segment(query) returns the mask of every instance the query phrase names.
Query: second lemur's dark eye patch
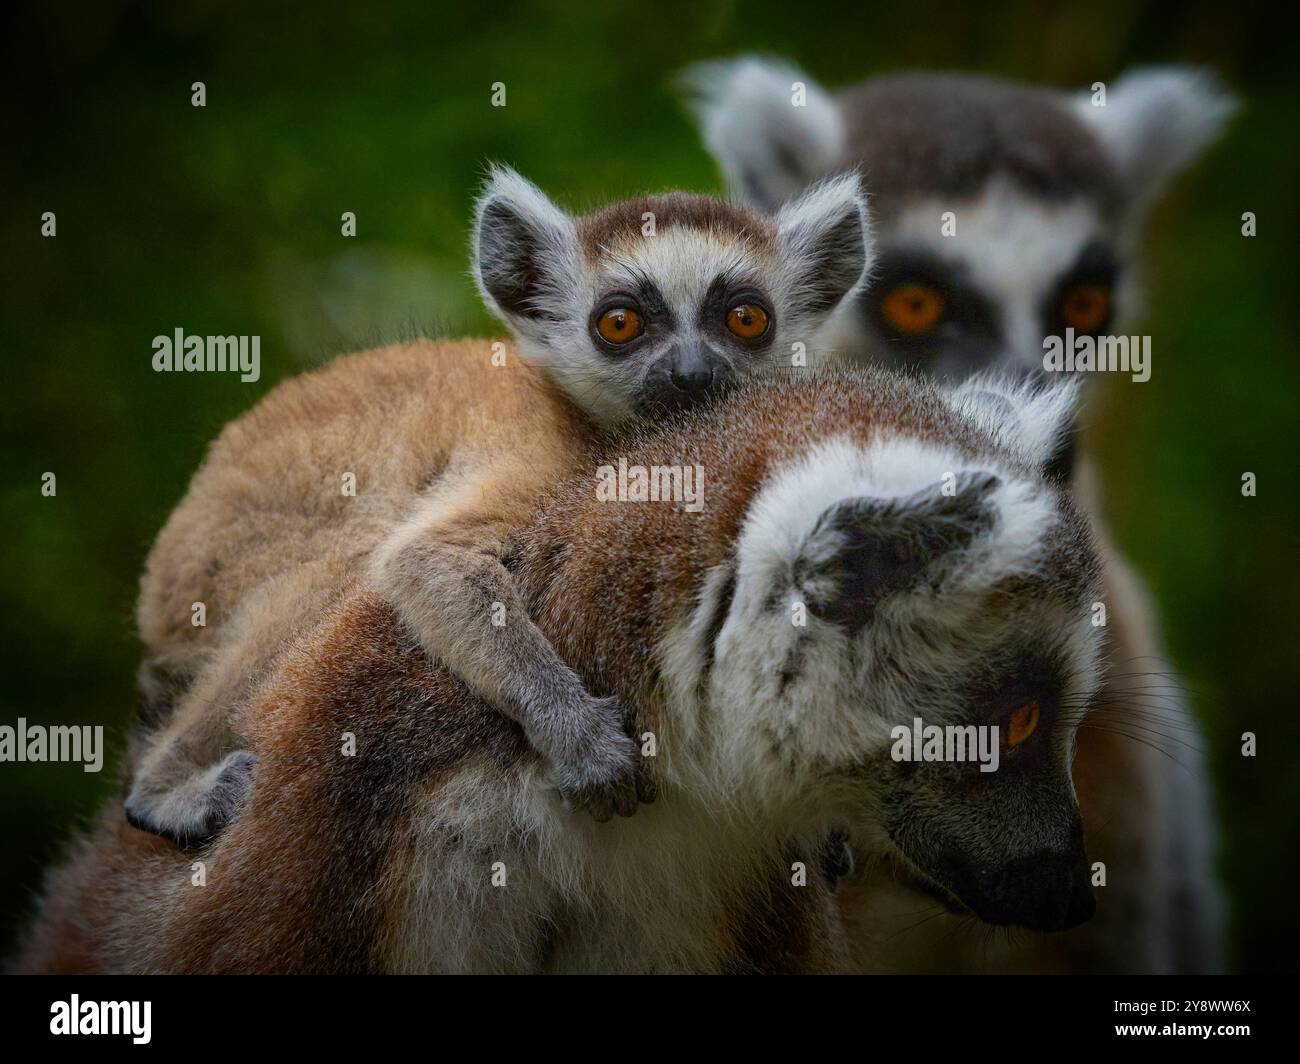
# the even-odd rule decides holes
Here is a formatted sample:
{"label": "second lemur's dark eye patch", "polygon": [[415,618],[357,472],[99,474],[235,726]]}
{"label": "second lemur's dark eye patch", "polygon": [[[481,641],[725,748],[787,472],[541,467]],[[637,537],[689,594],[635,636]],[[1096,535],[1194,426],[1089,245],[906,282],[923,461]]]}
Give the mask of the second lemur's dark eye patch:
{"label": "second lemur's dark eye patch", "polygon": [[1064,274],[1049,295],[1044,311],[1045,327],[1048,335],[1061,335],[1067,327],[1077,334],[1100,335],[1107,330],[1113,317],[1114,301],[1113,295],[1118,277],[1118,265],[1112,253],[1103,245],[1096,243],[1086,246],[1069,270]]}
{"label": "second lemur's dark eye patch", "polygon": [[960,262],[947,261],[925,252],[896,247],[882,255],[864,305],[870,318],[887,339],[918,351],[931,351],[938,343],[950,343],[957,339],[968,341],[993,341],[999,333],[999,316],[994,305],[971,284],[966,267]]}

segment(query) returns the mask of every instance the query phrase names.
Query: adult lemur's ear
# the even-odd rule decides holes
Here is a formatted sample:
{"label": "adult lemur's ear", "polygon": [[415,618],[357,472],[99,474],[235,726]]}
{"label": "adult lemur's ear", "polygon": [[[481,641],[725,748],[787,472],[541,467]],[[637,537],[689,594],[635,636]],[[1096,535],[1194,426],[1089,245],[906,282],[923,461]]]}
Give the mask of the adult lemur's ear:
{"label": "adult lemur's ear", "polygon": [[883,598],[914,585],[946,555],[969,546],[979,536],[993,528],[997,513],[989,497],[1002,482],[989,473],[965,472],[912,494],[898,498],[854,497],[835,503],[819,517],[794,566],[795,583],[802,589],[809,611],[825,620],[849,626],[865,624]]}
{"label": "adult lemur's ear", "polygon": [[960,415],[975,422],[1001,446],[1006,447],[1045,476],[1053,478],[1068,477],[1072,467],[1078,428],[1079,378],[1071,376],[1046,380],[1035,378],[1016,378],[996,373],[983,373],[972,376],[949,392],[949,403]]}
{"label": "adult lemur's ear", "polygon": [[1237,99],[1225,90],[1211,72],[1184,67],[1151,67],[1126,73],[1106,89],[1104,105],[1099,105],[1090,91],[1077,94],[1072,101],[1074,111],[1096,135],[1118,169],[1130,208],[1139,213],[1150,207],[1177,175],[1186,169],[1217,138],[1238,107]]}
{"label": "adult lemur's ear", "polygon": [[841,166],[845,152],[845,132],[840,112],[832,96],[806,74],[785,62],[751,57],[702,63],[689,67],[677,80],[698,120],[704,142],[720,166],[732,193],[760,211],[772,212],[811,183]]}
{"label": "adult lemur's ear", "polygon": [[473,239],[473,269],[484,301],[511,326],[528,331],[544,326],[554,312],[553,308],[566,305],[580,274],[579,246],[574,220],[553,204],[539,189],[510,168],[494,167],[476,204]]}
{"label": "adult lemur's ear", "polygon": [[862,284],[873,257],[873,247],[869,230],[866,200],[856,173],[848,173],[820,182],[781,208],[776,218],[779,248],[783,263],[789,267],[794,285],[792,303],[798,313],[816,316],[829,313],[849,293]]}

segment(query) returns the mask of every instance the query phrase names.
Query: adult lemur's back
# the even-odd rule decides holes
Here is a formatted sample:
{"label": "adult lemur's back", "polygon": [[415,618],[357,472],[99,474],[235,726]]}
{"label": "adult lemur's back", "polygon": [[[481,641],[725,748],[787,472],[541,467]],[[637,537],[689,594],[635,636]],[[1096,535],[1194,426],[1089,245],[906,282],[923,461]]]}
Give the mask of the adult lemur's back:
{"label": "adult lemur's back", "polygon": [[[916,73],[875,78],[832,95],[792,66],[743,58],[691,71],[704,138],[731,185],[751,203],[769,210],[825,174],[858,168],[871,195],[878,256],[871,285],[838,316],[838,346],[846,357],[911,367],[956,380],[984,367],[1041,372],[1045,338],[1072,328],[1077,336],[1125,332],[1139,305],[1141,230],[1147,211],[1172,179],[1218,134],[1233,104],[1207,75],[1179,69],[1137,71],[1098,91],[1071,95],[983,77]],[[1098,730],[1081,732],[1078,768],[1087,821],[1110,860],[1096,925],[1034,954],[970,953],[951,935],[943,951],[928,953],[918,945],[942,920],[911,936],[866,933],[870,966],[977,967],[989,963],[1047,967],[1211,971],[1222,967],[1222,903],[1212,870],[1213,831],[1206,769],[1195,746],[1199,732],[1161,656],[1156,626],[1142,586],[1115,550],[1106,553],[1112,676],[1103,720],[1167,748],[1168,754]],[[1095,514],[1101,507],[1091,472],[1083,462],[1075,473],[1078,494]],[[874,909],[887,914],[890,885],[881,883]]]}

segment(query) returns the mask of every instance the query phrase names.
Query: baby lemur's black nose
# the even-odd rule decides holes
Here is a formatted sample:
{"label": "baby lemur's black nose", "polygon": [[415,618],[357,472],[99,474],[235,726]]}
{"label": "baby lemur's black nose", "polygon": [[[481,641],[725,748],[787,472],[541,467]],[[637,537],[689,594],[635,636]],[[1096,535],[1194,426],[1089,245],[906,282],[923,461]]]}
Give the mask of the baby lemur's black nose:
{"label": "baby lemur's black nose", "polygon": [[670,389],[677,394],[675,399],[689,401],[704,397],[719,381],[716,359],[706,345],[697,343],[682,343],[671,352],[669,366],[669,379]]}
{"label": "baby lemur's black nose", "polygon": [[710,367],[701,365],[696,368],[686,369],[673,368],[670,374],[670,380],[674,389],[691,397],[699,397],[707,393],[714,383],[714,373]]}

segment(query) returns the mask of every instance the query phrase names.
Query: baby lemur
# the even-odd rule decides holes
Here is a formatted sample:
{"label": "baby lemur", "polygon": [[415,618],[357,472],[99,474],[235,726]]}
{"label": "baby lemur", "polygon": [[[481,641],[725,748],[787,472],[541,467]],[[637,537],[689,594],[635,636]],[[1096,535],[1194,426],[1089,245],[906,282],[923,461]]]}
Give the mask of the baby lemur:
{"label": "baby lemur", "polygon": [[[138,613],[146,654],[142,675],[146,712],[156,728],[139,759],[125,810],[135,826],[186,842],[211,837],[238,811],[255,759],[239,748],[232,722],[262,664],[279,651],[287,634],[325,607],[351,578],[364,572],[425,650],[518,724],[547,762],[560,792],[601,819],[633,813],[641,790],[623,708],[616,698],[593,696],[537,629],[514,590],[502,544],[506,526],[537,503],[596,430],[691,404],[748,375],[818,357],[817,331],[864,277],[869,251],[864,200],[855,177],[839,177],[811,189],[771,219],[706,197],[674,193],[621,202],[583,217],[570,217],[515,172],[497,168],[477,204],[473,237],[475,277],[486,303],[511,327],[518,349],[477,340],[345,359],[327,370],[335,386],[320,389],[313,374],[286,382],[220,435],[147,559]],[[514,372],[481,370],[521,358],[532,368],[522,389]]]}

